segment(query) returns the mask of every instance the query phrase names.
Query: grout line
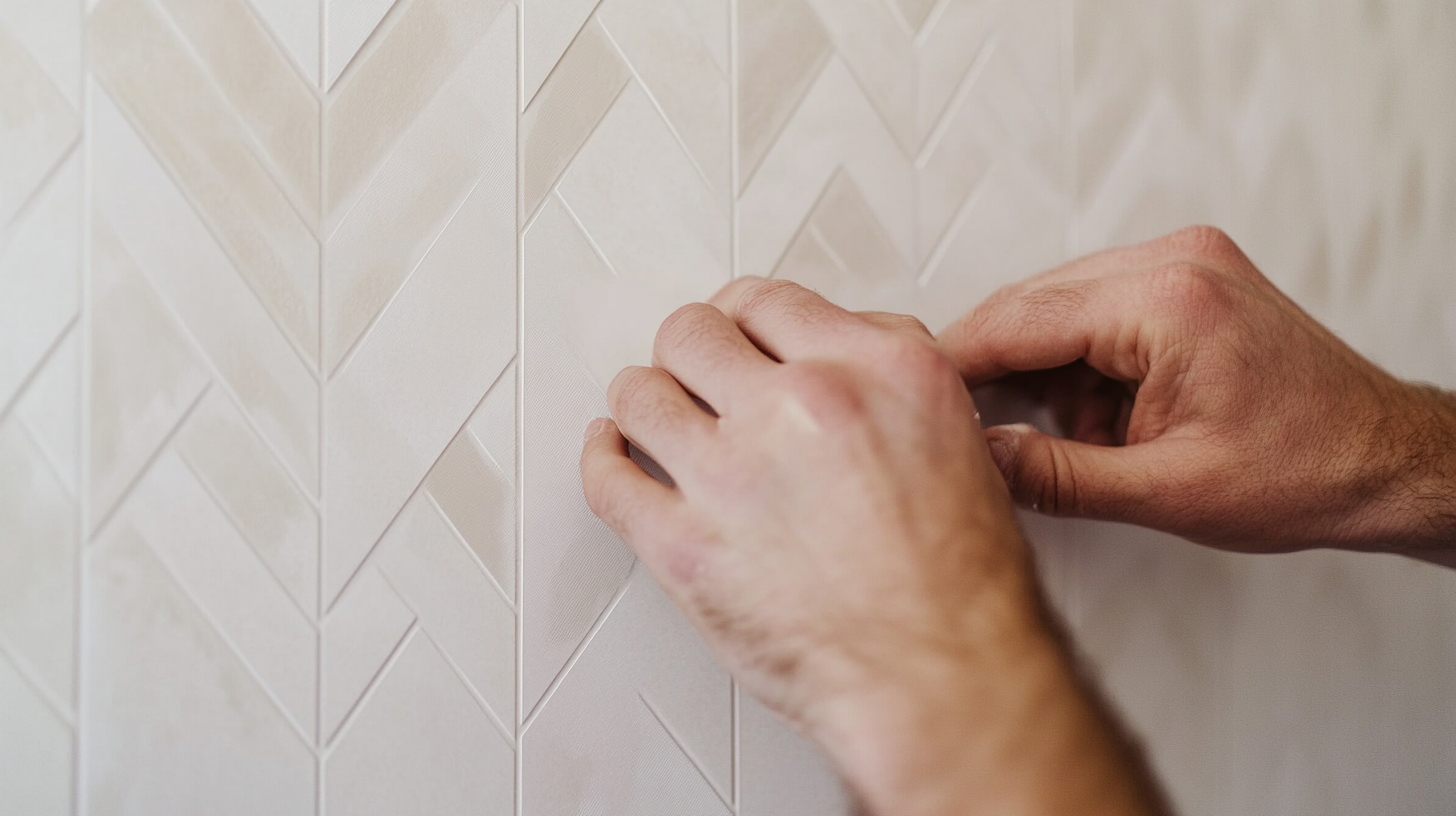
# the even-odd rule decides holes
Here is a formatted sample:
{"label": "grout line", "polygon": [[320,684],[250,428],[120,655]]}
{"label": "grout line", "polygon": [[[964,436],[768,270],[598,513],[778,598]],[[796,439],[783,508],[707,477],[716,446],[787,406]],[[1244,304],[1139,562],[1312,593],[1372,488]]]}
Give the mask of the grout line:
{"label": "grout line", "polygon": [[40,199],[48,193],[51,186],[60,175],[75,153],[79,152],[85,137],[85,130],[79,130],[72,140],[32,189],[14,212],[7,224],[0,225],[0,255],[4,254],[9,244],[22,229],[25,221],[39,204]]}
{"label": "grout line", "polygon": [[[92,307],[91,284],[92,170],[92,97],[94,85],[85,69],[88,62],[88,38],[83,36],[81,47],[81,88],[82,140],[81,205],[79,213],[79,311],[78,335],[79,351],[77,431],[78,444],[77,479],[77,514],[75,571],[76,603],[73,647],[75,700],[77,725],[73,750],[73,805],[78,816],[89,812],[86,781],[86,750],[87,722],[84,716],[87,699],[87,640],[88,586],[86,565],[88,536],[91,525],[91,345]],[[84,25],[87,18],[87,0],[75,0],[80,6],[80,19]]]}
{"label": "grout line", "polygon": [[570,217],[580,233],[614,277],[618,278],[622,277],[609,258],[563,196],[557,190],[552,192],[548,197],[555,197],[561,206]]}
{"label": "grout line", "polygon": [[71,331],[80,322],[80,316],[79,312],[69,318],[49,344],[27,375],[19,384],[9,401],[0,406],[0,423],[3,423],[18,406],[23,397],[39,377],[68,337]]}
{"label": "grout line", "polygon": [[597,15],[605,0],[594,0],[591,10],[582,18],[583,22],[574,33],[561,54],[541,81],[532,97],[528,100],[525,95],[525,69],[524,65],[525,43],[524,27],[522,27],[520,52],[521,62],[520,77],[521,75],[519,109],[523,114],[541,93],[545,86],[560,67],[566,53],[570,51],[587,27]]}
{"label": "grout line", "polygon": [[924,171],[966,102],[988,64],[998,49],[1000,40],[999,34],[993,34],[983,45],[964,76],[951,99],[942,110],[938,119],[914,160],[914,166],[917,171]]}
{"label": "grout line", "polygon": [[[317,464],[316,503],[315,598],[314,618],[317,622],[318,636],[315,642],[315,732],[313,736],[318,755],[315,767],[315,816],[325,816],[327,809],[325,743],[328,662],[326,642],[325,600],[327,563],[325,559],[327,530],[326,495],[328,465],[327,448],[327,410],[328,384],[324,370],[326,363],[325,330],[329,292],[326,271],[331,236],[327,229],[328,206],[327,189],[329,154],[327,149],[329,129],[328,35],[329,25],[328,0],[318,0],[320,11],[319,25],[318,128],[318,160],[317,197],[319,205],[318,228],[318,268],[317,355],[319,376],[317,383]],[[386,663],[395,655],[392,651]]]}
{"label": "grout line", "polygon": [[21,657],[19,651],[9,644],[2,631],[0,633],[0,661],[8,661],[25,684],[52,712],[61,722],[74,732],[77,728],[78,715],[69,710],[64,701],[58,697],[49,689],[36,668]]}
{"label": "grout line", "polygon": [[519,614],[515,604],[509,597],[491,572],[485,565],[455,524],[427,487],[422,493],[423,497],[434,510],[452,534],[458,546],[462,548],[473,563],[486,578],[513,615]]}
{"label": "grout line", "polygon": [[[797,119],[796,114],[802,111],[805,102],[822,80],[829,67],[838,56],[832,44],[820,58],[817,64],[807,72],[808,79],[805,83],[803,90],[794,99],[791,113],[778,123],[762,154],[754,165],[748,169],[747,175],[739,180],[734,195],[740,198],[755,179],[759,171],[782,140],[785,134]],[[893,133],[886,124],[886,130],[893,138]],[[869,107],[875,107],[871,101]],[[863,93],[863,86],[858,89]],[[866,101],[871,99],[866,95]]]}
{"label": "grout line", "polygon": [[730,813],[736,813],[736,806],[711,778],[704,768],[700,759],[691,751],[687,745],[640,690],[636,696],[679,750],[688,760],[706,783]]}
{"label": "grout line", "polygon": [[552,681],[521,726],[522,738],[544,709],[551,698],[575,666],[628,591],[633,577],[640,563],[634,558],[626,576],[612,598],[596,619],[586,635],[574,650],[567,662]]}
{"label": "grout line", "polygon": [[[604,113],[593,125],[591,129],[574,149],[560,171],[553,177],[548,189],[541,199],[527,215],[526,220],[528,224],[534,222],[553,194],[558,192],[559,185],[579,156],[581,152],[592,140],[626,89],[631,84],[628,80],[615,92]],[[524,187],[520,193],[524,196]]]}
{"label": "grout line", "polygon": [[[387,675],[400,658],[420,629],[417,616],[407,627],[383,662],[373,675],[338,725],[329,736],[325,744],[321,746],[320,755],[321,762],[330,758],[351,726],[355,722]],[[407,609],[413,614],[413,609],[406,604]]]}
{"label": "grout line", "polygon": [[524,624],[525,620],[524,587],[525,562],[524,421],[526,347],[526,312],[525,236],[530,225],[524,219],[525,161],[521,148],[523,115],[525,107],[525,38],[528,0],[519,0],[517,27],[517,99],[512,109],[517,123],[515,134],[516,180],[515,190],[517,219],[516,260],[516,362],[513,373],[516,387],[513,417],[515,450],[513,491],[516,500],[514,510],[516,518],[514,557],[516,562],[515,579],[516,623],[514,657],[514,709],[511,724],[515,749],[513,759],[513,816],[523,816],[524,763],[522,718],[524,675]]}

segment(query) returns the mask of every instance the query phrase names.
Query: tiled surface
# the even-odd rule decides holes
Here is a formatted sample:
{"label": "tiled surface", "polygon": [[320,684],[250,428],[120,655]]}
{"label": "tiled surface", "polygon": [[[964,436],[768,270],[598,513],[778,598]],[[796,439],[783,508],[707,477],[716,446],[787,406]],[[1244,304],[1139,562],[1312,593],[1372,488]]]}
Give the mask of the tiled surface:
{"label": "tiled surface", "polygon": [[[737,691],[628,552],[583,506],[576,469],[580,427],[605,411],[602,387],[619,366],[644,360],[659,318],[741,273],[796,278],[849,305],[912,311],[938,327],[1000,285],[1074,254],[1201,220],[1227,227],[1299,302],[1393,371],[1456,386],[1456,15],[1445,2],[1101,0],[0,0],[0,813],[611,813],[845,814],[845,796],[814,750]],[[1054,596],[1186,813],[1427,813],[1456,811],[1456,576],[1405,561],[1324,554],[1257,560],[1218,555],[1142,532],[1029,518]]]}

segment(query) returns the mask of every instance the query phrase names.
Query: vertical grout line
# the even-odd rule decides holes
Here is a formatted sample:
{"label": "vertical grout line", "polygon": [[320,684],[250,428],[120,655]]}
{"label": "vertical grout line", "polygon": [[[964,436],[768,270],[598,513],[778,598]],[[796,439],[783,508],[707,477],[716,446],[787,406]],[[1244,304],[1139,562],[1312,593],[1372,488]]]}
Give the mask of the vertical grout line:
{"label": "vertical grout line", "polygon": [[528,23],[528,0],[517,0],[517,98],[514,108],[517,121],[515,155],[517,173],[516,192],[517,222],[517,297],[516,401],[515,420],[516,442],[515,470],[516,476],[516,550],[515,601],[516,605],[515,698],[514,729],[516,748],[515,815],[521,816],[524,806],[524,786],[523,730],[525,633],[524,626],[526,614],[524,583],[526,530],[525,516],[526,500],[524,472],[526,451],[525,438],[527,295],[525,232],[527,214],[524,194],[526,169],[523,147],[523,116],[526,105],[526,27]]}
{"label": "vertical grout line", "polygon": [[324,331],[327,297],[326,253],[328,243],[324,240],[323,225],[326,221],[327,137],[327,51],[329,18],[327,0],[318,0],[319,12],[319,86],[321,91],[318,103],[318,190],[320,231],[316,238],[319,242],[318,266],[319,298],[316,350],[319,362],[318,397],[318,482],[315,486],[318,503],[316,566],[316,607],[314,613],[317,625],[316,644],[315,742],[318,749],[315,770],[315,816],[324,816],[326,809],[325,786],[325,744],[326,654],[325,647],[326,629],[324,611],[327,607],[325,553],[327,506],[325,499],[325,487],[327,480],[326,408],[328,376],[324,353]]}
{"label": "vertical grout line", "polygon": [[76,726],[72,743],[73,809],[78,816],[87,812],[84,758],[86,680],[86,662],[87,572],[85,568],[91,507],[91,408],[91,336],[92,314],[91,278],[92,124],[91,84],[86,66],[88,53],[86,36],[87,0],[75,0],[79,7],[78,36],[80,40],[80,101],[82,121],[80,204],[76,238],[80,243],[78,276],[80,321],[76,331],[79,344],[78,401],[76,434],[78,440],[76,485],[77,515],[75,571],[75,613],[73,655],[73,701]]}
{"label": "vertical grout line", "polygon": [[[738,28],[739,0],[729,0],[728,51],[730,93],[729,97],[730,185],[728,193],[730,200],[730,242],[731,276],[734,280],[740,277],[740,224],[739,201],[740,195],[739,84],[739,32]],[[731,799],[735,816],[741,811],[740,704],[740,690],[737,681],[730,676],[731,733]]]}

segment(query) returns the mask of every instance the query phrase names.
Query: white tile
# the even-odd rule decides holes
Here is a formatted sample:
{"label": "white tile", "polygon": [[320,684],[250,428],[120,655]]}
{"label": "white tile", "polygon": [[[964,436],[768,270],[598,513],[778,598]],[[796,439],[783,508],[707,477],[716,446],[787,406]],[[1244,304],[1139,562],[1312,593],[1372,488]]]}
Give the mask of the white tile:
{"label": "white tile", "polygon": [[15,405],[14,416],[30,432],[70,495],[78,496],[78,489],[81,419],[80,410],[81,362],[80,358],[81,346],[80,331],[73,327],[58,343],[47,362]]}
{"label": "white tile", "polygon": [[79,132],[79,122],[67,99],[24,45],[4,27],[0,25],[0,71],[7,79],[0,87],[0,141],[6,148],[0,155],[0,225],[7,225],[75,140]]}
{"label": "white tile", "polygon": [[185,596],[136,532],[122,525],[89,554],[85,627],[89,686],[81,716],[87,725],[82,762],[86,800],[117,814],[200,813],[246,816],[262,813],[296,816],[315,813],[315,758],[234,654]]}
{"label": "white tile", "polygon": [[263,442],[249,427],[230,399],[217,388],[208,393],[180,432],[176,442],[177,450],[266,565],[307,614],[313,616],[318,608],[319,518],[313,506]]}
{"label": "white tile", "polygon": [[369,685],[373,682],[414,621],[414,615],[373,566],[366,566],[341,597],[329,615],[324,630],[324,712],[323,733],[326,740],[331,738]]}
{"label": "white tile", "polygon": [[13,419],[0,423],[0,543],[0,639],[16,651],[15,658],[31,665],[53,700],[71,706],[74,696],[75,615],[77,592],[76,566],[78,507],[24,430]]}
{"label": "white tile", "polygon": [[4,654],[0,652],[0,735],[0,781],[0,812],[30,816],[60,816],[73,813],[73,736],[70,730],[28,685]]}
{"label": "white tile", "polygon": [[412,812],[509,814],[514,804],[514,757],[511,749],[464,688],[427,637],[416,634],[328,760],[325,775],[329,808],[348,814],[389,816]]}
{"label": "white tile", "polygon": [[420,497],[409,505],[382,544],[376,563],[391,585],[418,613],[421,627],[435,643],[458,666],[470,684],[507,728],[515,721],[516,615],[472,558],[465,545],[427,499]]}
{"label": "white tile", "polygon": [[555,0],[544,2],[539,1],[526,4],[523,15],[524,39],[524,103],[529,104],[549,74],[553,71],[597,4],[599,0]]}
{"label": "white tile", "polygon": [[319,52],[320,32],[320,9],[318,3],[295,0],[250,0],[253,6],[269,26],[273,34],[284,46],[292,58],[295,66],[312,84],[318,84],[320,64]]}
{"label": "white tile", "polygon": [[884,0],[807,0],[817,12],[836,47],[836,52],[845,63],[904,151],[912,155],[918,149],[920,136],[916,120],[916,56],[914,46]]}
{"label": "white tile", "polygon": [[0,405],[5,405],[17,395],[19,389],[76,314],[79,306],[80,183],[79,160],[72,158],[40,194],[33,208],[17,225],[8,243],[0,246]]}
{"label": "white tile", "polygon": [[435,465],[425,482],[426,491],[508,597],[513,599],[515,595],[517,551],[516,546],[516,498],[513,479],[504,475],[467,426],[452,442]]}
{"label": "white tile", "polygon": [[840,816],[854,811],[851,798],[838,781],[833,768],[814,744],[794,731],[748,694],[743,693],[740,698],[739,740],[742,759],[739,813],[743,816],[775,816],[782,813],[792,813],[804,816]]}
{"label": "white tile", "polygon": [[499,378],[470,422],[470,430],[514,490],[516,483],[517,461],[517,364],[513,362]]}
{"label": "white tile", "polygon": [[395,5],[395,0],[328,0],[326,8],[327,44],[325,87],[331,87],[355,57],[368,38],[374,33],[385,16]]}
{"label": "white tile", "polygon": [[125,525],[140,535],[207,614],[239,654],[308,735],[314,732],[317,673],[317,631],[178,455],[170,451],[162,455],[133,494],[122,515]]}
{"label": "white tile", "polygon": [[92,288],[90,446],[92,518],[97,522],[104,518],[209,383],[208,373],[166,308],[129,255],[104,217],[93,218],[91,257]]}
{"label": "white tile", "polygon": [[736,4],[738,37],[738,133],[740,157],[736,193],[745,187],[816,79],[832,51],[832,44],[816,12],[803,0],[741,0]]}
{"label": "white tile", "polygon": [[303,484],[313,491],[318,483],[318,385],[305,362],[290,345],[264,306],[244,283],[185,197],[172,183],[106,95],[98,92],[93,98],[93,131],[96,141],[93,162],[93,188],[97,208],[128,253],[182,321],[255,424]]}
{"label": "white tile", "polygon": [[73,110],[80,110],[81,78],[81,63],[82,7],[75,3],[59,3],[52,0],[8,0],[0,11],[0,25],[9,28],[13,36],[25,46],[66,98]]}
{"label": "white tile", "polygon": [[330,483],[327,490],[326,598],[333,598],[464,423],[515,353],[516,288],[513,191],[500,176],[513,177],[510,166],[497,166],[478,186],[387,311],[357,354],[329,386],[328,409]]}
{"label": "white tile", "polygon": [[500,173],[511,166],[510,156],[515,143],[514,86],[513,75],[515,37],[511,14],[504,14],[480,40],[407,131],[365,193],[350,211],[337,213],[343,220],[329,240],[325,274],[328,280],[324,338],[326,371],[333,372],[429,251],[484,174],[493,173],[490,184],[501,183]]}

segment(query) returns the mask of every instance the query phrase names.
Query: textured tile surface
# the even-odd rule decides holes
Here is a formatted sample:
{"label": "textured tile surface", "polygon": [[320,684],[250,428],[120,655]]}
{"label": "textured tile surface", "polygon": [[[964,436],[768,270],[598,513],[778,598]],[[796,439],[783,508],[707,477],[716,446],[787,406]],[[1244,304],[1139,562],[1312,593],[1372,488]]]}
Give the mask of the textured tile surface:
{"label": "textured tile surface", "polygon": [[[1448,2],[1085,0],[0,0],[0,814],[703,814],[841,816],[851,808],[823,758],[734,686],[632,556],[585,508],[576,471],[581,428],[606,410],[603,388],[620,366],[645,361],[660,318],[742,273],[797,279],[852,307],[912,311],[936,329],[1001,285],[1076,254],[1203,220],[1227,228],[1299,303],[1394,372],[1456,387],[1456,13]],[[1325,553],[1258,561],[1210,553],[1142,531],[1028,518],[1050,590],[1185,813],[1427,814],[1455,811],[1456,576],[1409,562]]]}

